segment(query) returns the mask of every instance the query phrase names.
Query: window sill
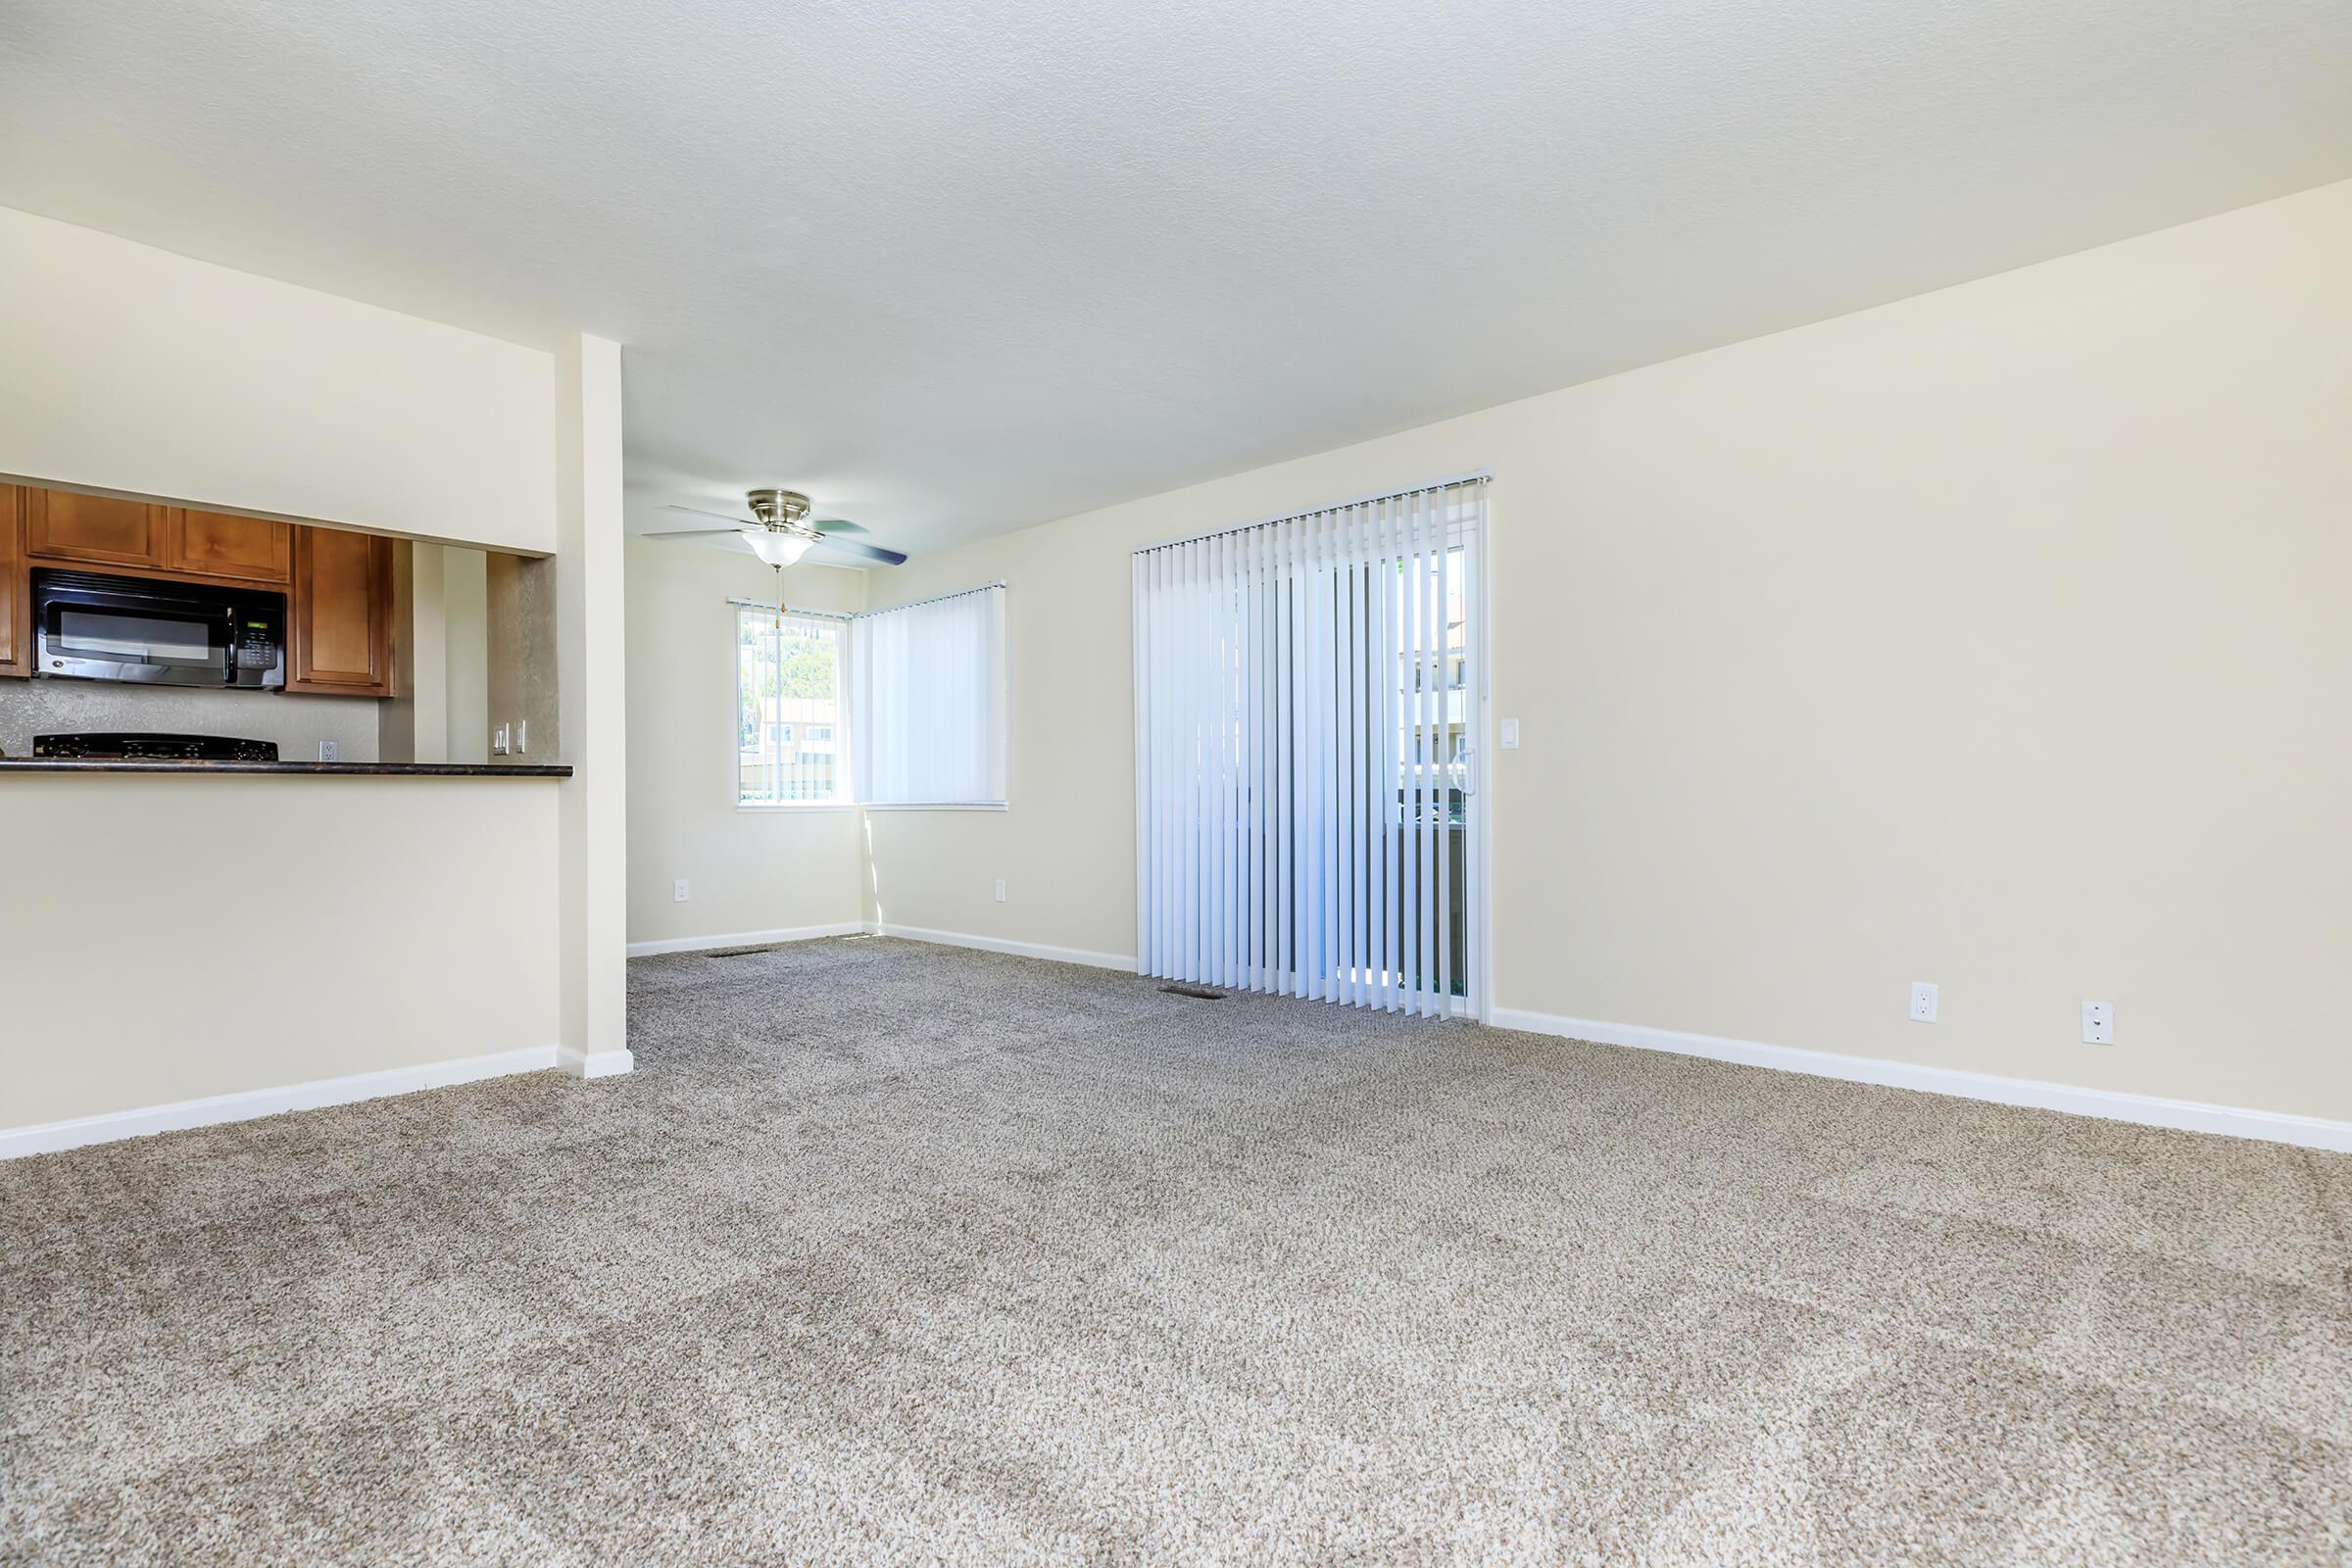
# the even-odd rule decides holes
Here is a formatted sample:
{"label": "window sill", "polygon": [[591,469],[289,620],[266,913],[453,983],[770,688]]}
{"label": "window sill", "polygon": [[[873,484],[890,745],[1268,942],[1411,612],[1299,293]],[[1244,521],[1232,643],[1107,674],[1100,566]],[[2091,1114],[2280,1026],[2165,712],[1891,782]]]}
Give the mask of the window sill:
{"label": "window sill", "polygon": [[842,802],[738,802],[736,808],[741,813],[775,813],[845,812],[859,809],[856,803]]}
{"label": "window sill", "polygon": [[886,803],[869,803],[862,808],[869,811],[1004,811],[1008,809],[1008,803],[1002,801],[988,802]]}

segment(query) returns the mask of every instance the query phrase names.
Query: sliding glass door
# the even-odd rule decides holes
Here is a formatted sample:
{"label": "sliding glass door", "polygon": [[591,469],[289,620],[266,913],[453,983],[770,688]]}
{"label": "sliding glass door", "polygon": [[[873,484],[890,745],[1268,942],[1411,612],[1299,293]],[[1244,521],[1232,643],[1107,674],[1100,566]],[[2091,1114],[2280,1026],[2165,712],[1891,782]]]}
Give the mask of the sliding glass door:
{"label": "sliding glass door", "polygon": [[1483,540],[1484,481],[1473,478],[1139,552],[1135,566],[1139,966],[1169,978],[1433,1014],[1474,1004],[1481,965],[1483,861],[1479,842],[1483,674],[1478,552]]}

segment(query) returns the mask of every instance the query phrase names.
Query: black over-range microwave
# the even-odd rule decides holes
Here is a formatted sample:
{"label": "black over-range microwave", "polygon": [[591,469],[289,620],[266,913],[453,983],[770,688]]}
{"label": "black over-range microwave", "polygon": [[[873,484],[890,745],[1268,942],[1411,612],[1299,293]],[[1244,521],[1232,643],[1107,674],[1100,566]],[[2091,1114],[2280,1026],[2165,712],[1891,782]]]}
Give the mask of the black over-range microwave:
{"label": "black over-range microwave", "polygon": [[36,675],[220,688],[282,689],[285,682],[286,605],[283,594],[243,587],[201,585],[38,568],[30,574]]}

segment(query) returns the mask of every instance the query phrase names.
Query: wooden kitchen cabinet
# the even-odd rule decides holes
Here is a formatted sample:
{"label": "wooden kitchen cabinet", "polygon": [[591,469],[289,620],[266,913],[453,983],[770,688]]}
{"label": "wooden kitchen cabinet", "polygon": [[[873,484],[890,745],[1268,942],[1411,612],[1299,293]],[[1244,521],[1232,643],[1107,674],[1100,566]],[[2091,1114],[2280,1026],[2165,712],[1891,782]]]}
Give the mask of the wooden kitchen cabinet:
{"label": "wooden kitchen cabinet", "polygon": [[27,554],[46,560],[115,566],[159,566],[164,564],[169,514],[173,509],[149,503],[33,488],[24,493],[24,543]]}
{"label": "wooden kitchen cabinet", "polygon": [[163,576],[285,585],[290,571],[290,529],[285,523],[185,508],[32,488],[25,491],[25,553],[44,563],[69,563],[152,572]]}
{"label": "wooden kitchen cabinet", "polygon": [[33,634],[29,619],[29,570],[24,546],[23,491],[15,485],[0,485],[0,677],[30,675]]}
{"label": "wooden kitchen cabinet", "polygon": [[388,698],[392,693],[394,568],[393,542],[387,538],[342,530],[300,526],[292,528],[287,692]]}
{"label": "wooden kitchen cabinet", "polygon": [[282,522],[172,507],[166,524],[164,567],[176,572],[247,582],[286,583],[290,567],[290,528]]}

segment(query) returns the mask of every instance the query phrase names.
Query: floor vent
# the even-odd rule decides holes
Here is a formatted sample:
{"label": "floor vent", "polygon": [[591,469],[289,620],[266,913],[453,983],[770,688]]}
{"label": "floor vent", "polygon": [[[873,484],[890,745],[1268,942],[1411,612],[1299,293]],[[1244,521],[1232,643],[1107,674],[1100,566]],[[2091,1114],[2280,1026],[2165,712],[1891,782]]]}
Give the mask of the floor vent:
{"label": "floor vent", "polygon": [[1200,1000],[1224,1000],[1228,993],[1202,987],[1179,983],[1165,984],[1159,988],[1162,992]]}

